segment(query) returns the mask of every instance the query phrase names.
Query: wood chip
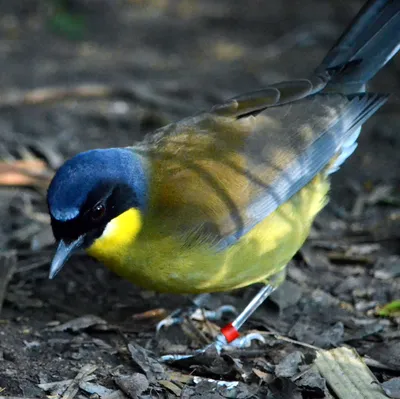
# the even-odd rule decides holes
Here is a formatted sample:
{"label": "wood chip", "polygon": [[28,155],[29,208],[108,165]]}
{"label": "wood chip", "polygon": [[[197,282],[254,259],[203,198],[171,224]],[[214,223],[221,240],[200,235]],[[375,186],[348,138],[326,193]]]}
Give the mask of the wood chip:
{"label": "wood chip", "polygon": [[187,384],[191,383],[193,380],[193,376],[173,371],[175,372],[169,372],[167,376],[169,380],[180,383]]}
{"label": "wood chip", "polygon": [[174,394],[175,396],[180,397],[183,390],[171,381],[165,380],[161,380],[159,381],[158,381],[161,385]]}
{"label": "wood chip", "polygon": [[79,385],[81,382],[83,380],[97,369],[97,366],[88,364],[84,366],[83,366],[77,375],[62,396],[61,399],[71,399],[75,397],[79,390]]}
{"label": "wood chip", "polygon": [[81,331],[93,326],[101,325],[105,325],[108,323],[99,317],[94,315],[84,315],[86,316],[79,317],[57,326],[50,329],[53,331],[61,332],[65,331],[70,330],[74,332]]}
{"label": "wood chip", "polygon": [[339,399],[383,399],[387,398],[375,377],[365,363],[360,357],[355,350],[345,347],[341,347],[329,351],[319,350],[315,361],[315,366],[317,369],[326,380],[331,389],[333,390]]}
{"label": "wood chip", "polygon": [[89,364],[82,367],[80,371],[77,375],[73,380],[66,380],[48,383],[37,384],[39,385],[37,386],[46,392],[51,392],[50,396],[54,396],[58,398],[65,399],[71,399],[75,397],[79,390],[79,384],[87,382],[95,378],[92,374],[97,368],[97,366],[91,365]]}

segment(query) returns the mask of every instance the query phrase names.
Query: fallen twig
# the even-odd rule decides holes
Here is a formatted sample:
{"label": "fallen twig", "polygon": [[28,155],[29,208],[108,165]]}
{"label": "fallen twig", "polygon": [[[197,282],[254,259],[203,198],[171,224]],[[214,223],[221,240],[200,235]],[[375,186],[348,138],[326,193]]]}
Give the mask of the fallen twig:
{"label": "fallen twig", "polygon": [[13,249],[4,253],[0,254],[0,315],[2,308],[3,303],[6,293],[8,284],[12,277],[16,269],[17,264],[17,260],[16,253]]}
{"label": "fallen twig", "polygon": [[40,160],[18,160],[10,162],[0,162],[0,186],[30,186],[47,187],[52,176],[48,172],[48,168],[44,162]]}
{"label": "fallen twig", "polygon": [[140,102],[148,105],[160,107],[171,111],[186,112],[193,112],[193,108],[182,102],[166,97],[157,94],[151,91],[147,85],[129,82],[126,86],[121,87],[98,83],[84,83],[73,86],[63,86],[45,87],[28,90],[15,90],[7,92],[5,91],[0,100],[0,109],[25,105],[39,105],[63,101],[73,98],[87,99],[91,99],[111,97],[121,97]]}

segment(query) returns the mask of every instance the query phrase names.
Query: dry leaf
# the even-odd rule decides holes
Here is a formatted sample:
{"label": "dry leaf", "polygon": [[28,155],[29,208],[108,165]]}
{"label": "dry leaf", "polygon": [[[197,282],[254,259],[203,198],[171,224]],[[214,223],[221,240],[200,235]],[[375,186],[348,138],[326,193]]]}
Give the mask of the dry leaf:
{"label": "dry leaf", "polygon": [[18,160],[10,162],[0,161],[0,186],[33,186],[46,187],[50,181],[50,173],[45,162],[38,160]]}

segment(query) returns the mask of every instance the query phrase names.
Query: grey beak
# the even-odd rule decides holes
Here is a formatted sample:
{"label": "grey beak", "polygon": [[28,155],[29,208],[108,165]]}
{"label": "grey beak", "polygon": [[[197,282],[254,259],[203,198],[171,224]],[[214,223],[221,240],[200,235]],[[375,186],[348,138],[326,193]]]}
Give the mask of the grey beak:
{"label": "grey beak", "polygon": [[84,236],[80,236],[75,240],[67,244],[64,240],[60,240],[56,253],[52,261],[49,274],[49,279],[53,279],[56,275],[62,268],[72,254],[74,252],[79,249],[82,245],[84,240]]}

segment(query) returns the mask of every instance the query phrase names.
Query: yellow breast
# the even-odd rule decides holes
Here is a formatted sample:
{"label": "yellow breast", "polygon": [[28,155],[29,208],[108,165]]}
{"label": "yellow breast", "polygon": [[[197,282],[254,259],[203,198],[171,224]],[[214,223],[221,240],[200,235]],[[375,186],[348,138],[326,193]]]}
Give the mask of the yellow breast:
{"label": "yellow breast", "polygon": [[163,233],[162,222],[150,219],[143,222],[139,211],[131,209],[111,221],[100,238],[89,248],[88,253],[101,261],[113,271],[135,284],[155,291],[177,293],[194,293],[224,291],[242,287],[258,282],[263,282],[283,269],[301,246],[307,237],[312,223],[316,215],[325,204],[329,185],[325,177],[318,175],[314,180],[239,240],[236,244],[221,252],[216,252],[207,245],[185,246],[185,239]]}

